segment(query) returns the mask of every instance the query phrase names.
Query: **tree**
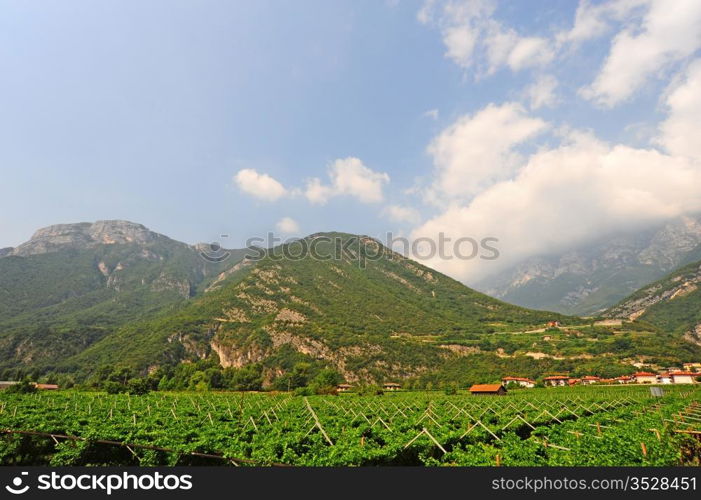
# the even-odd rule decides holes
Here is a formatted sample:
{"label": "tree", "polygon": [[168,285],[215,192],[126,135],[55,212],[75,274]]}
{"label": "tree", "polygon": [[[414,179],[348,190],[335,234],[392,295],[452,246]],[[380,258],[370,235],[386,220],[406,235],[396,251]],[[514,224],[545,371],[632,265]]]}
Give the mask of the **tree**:
{"label": "tree", "polygon": [[166,391],[173,390],[174,386],[174,384],[173,379],[170,379],[165,375],[159,380],[157,388],[160,391]]}
{"label": "tree", "polygon": [[108,377],[108,380],[112,381],[117,382],[125,386],[127,383],[133,376],[131,369],[124,367],[120,368],[116,368],[112,371]]}
{"label": "tree", "polygon": [[6,391],[8,393],[22,394],[26,394],[35,393],[37,390],[36,385],[27,377],[26,377],[16,384],[9,386]]}
{"label": "tree", "polygon": [[204,391],[209,390],[209,382],[206,373],[201,371],[197,371],[190,377],[188,386],[189,390]]}
{"label": "tree", "polygon": [[615,352],[624,352],[629,350],[633,347],[633,343],[631,339],[627,337],[620,337],[615,339],[612,343],[612,350]]}
{"label": "tree", "polygon": [[258,365],[247,365],[232,372],[228,384],[231,389],[239,391],[254,391],[261,390],[263,381],[262,372],[262,367]]}
{"label": "tree", "polygon": [[147,380],[143,378],[133,378],[128,381],[126,388],[129,394],[134,395],[142,395],[146,394],[150,391],[149,384]]}
{"label": "tree", "polygon": [[121,393],[125,389],[123,385],[117,382],[111,381],[106,381],[102,383],[102,389],[109,394],[117,394]]}
{"label": "tree", "polygon": [[336,394],[337,387],[343,380],[341,375],[333,369],[326,368],[321,370],[314,378],[309,387],[317,394]]}

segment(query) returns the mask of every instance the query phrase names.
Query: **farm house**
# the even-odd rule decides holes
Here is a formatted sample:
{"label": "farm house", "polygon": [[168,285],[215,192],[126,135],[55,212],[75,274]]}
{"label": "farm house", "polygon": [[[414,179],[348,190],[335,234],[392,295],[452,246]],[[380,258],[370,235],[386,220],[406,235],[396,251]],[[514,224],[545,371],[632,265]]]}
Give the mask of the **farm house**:
{"label": "farm house", "polygon": [[680,371],[676,372],[672,372],[669,374],[673,384],[694,384],[696,379],[699,375],[698,373],[690,372],[683,372]]}
{"label": "farm house", "polygon": [[642,384],[652,384],[657,383],[657,376],[655,373],[647,372],[638,372],[633,375],[635,383]]}
{"label": "farm house", "polygon": [[514,383],[522,387],[531,388],[535,387],[536,382],[530,379],[522,377],[514,377],[508,376],[502,378],[502,383],[505,387],[510,383]]}
{"label": "farm house", "polygon": [[557,375],[555,376],[548,376],[543,379],[546,386],[567,386],[571,377],[562,375]]}

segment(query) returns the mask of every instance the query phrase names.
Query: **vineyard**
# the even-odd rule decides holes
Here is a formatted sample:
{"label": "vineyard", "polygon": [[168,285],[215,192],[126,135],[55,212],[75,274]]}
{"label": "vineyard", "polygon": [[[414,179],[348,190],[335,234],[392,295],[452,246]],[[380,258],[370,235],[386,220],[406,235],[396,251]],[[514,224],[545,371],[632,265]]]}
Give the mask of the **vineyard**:
{"label": "vineyard", "polygon": [[244,393],[154,393],[136,396],[71,391],[20,395],[0,393],[0,463],[6,465],[228,465],[310,466],[443,465],[520,466],[699,465],[701,445],[701,390],[691,387],[666,389],[663,397],[653,397],[647,387],[585,387],[515,391],[504,397],[475,397],[468,394],[400,393],[361,397],[357,395],[296,397],[286,394]]}

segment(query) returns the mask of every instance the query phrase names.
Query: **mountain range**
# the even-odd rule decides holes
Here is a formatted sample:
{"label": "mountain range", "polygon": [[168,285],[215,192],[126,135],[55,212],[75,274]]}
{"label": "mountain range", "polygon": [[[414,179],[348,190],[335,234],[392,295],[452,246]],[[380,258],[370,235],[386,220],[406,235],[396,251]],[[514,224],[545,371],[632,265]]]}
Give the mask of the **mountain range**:
{"label": "mountain range", "polygon": [[701,215],[681,217],[653,227],[603,237],[593,243],[556,253],[529,258],[504,271],[488,277],[475,284],[475,288],[500,299],[526,307],[556,311],[566,314],[583,315],[595,315],[601,313],[640,288],[663,277],[678,267],[701,259]]}
{"label": "mountain range", "polygon": [[[0,252],[0,370],[7,374],[17,370],[45,373],[71,373],[82,379],[106,366],[122,366],[145,373],[180,364],[210,359],[222,368],[261,367],[268,385],[301,361],[335,368],[348,382],[408,379],[441,380],[470,380],[511,370],[531,377],[550,370],[626,371],[635,363],[671,364],[701,358],[701,347],[681,328],[668,329],[658,317],[604,323],[516,306],[488,296],[394,252],[368,236],[322,232],[275,248],[226,250],[182,243],[125,220],[52,226],[38,231],[27,243]],[[609,317],[620,317],[622,309],[606,312]]]}
{"label": "mountain range", "polygon": [[660,328],[678,335],[682,335],[690,342],[701,345],[701,262],[694,262],[675,271],[659,281],[649,284],[608,310],[604,315],[613,318],[625,318],[632,321],[638,320],[648,322]]}

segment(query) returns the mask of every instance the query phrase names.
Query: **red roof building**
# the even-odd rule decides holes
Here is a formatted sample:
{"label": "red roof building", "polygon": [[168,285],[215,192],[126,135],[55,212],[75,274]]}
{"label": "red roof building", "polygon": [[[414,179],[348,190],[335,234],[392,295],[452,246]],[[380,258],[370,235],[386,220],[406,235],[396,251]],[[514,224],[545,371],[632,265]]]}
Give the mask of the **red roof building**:
{"label": "red roof building", "polygon": [[657,383],[657,376],[655,373],[647,372],[636,372],[633,376],[636,383],[640,384]]}
{"label": "red roof building", "polygon": [[523,377],[514,377],[508,376],[502,378],[502,384],[505,386],[510,383],[514,383],[522,387],[530,388],[535,387],[536,382],[531,379]]}
{"label": "red roof building", "polygon": [[690,372],[677,371],[673,372],[670,372],[671,381],[675,384],[692,384],[696,382],[696,378],[699,377],[699,373]]}
{"label": "red roof building", "polygon": [[558,375],[554,376],[548,376],[543,379],[546,386],[567,386],[569,381],[570,377],[565,375]]}
{"label": "red roof building", "polygon": [[503,385],[499,384],[474,384],[469,390],[472,395],[505,395],[507,391]]}

